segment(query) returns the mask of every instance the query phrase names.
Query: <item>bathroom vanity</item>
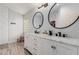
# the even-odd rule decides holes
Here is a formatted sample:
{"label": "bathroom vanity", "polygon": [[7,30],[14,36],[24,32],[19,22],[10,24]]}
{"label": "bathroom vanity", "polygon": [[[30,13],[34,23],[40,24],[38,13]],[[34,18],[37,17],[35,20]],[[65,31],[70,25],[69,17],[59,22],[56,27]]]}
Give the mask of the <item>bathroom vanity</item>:
{"label": "bathroom vanity", "polygon": [[31,33],[29,34],[25,34],[25,38],[24,47],[25,48],[34,55],[78,55],[79,53],[79,40],[77,39],[66,38],[60,37],[50,36],[43,34],[35,34]]}
{"label": "bathroom vanity", "polygon": [[[40,7],[39,11],[37,8],[37,10],[33,16],[32,23],[31,25],[33,25],[33,27],[31,27],[33,31],[33,32],[33,33],[25,33],[25,35],[24,48],[31,52],[34,55],[78,55],[79,53],[79,39],[72,39],[75,38],[79,38],[79,7],[78,9],[79,5],[79,4],[72,4],[68,3],[70,4],[60,3],[55,3],[53,4],[48,4],[48,6],[47,7],[42,9]],[[47,32],[47,31],[49,31],[49,36]],[[53,33],[51,32],[52,30],[53,32]],[[30,31],[31,32],[32,32],[32,31]],[[35,31],[35,34],[34,32]],[[43,31],[45,32],[42,32]],[[73,38],[70,38],[71,37]]]}

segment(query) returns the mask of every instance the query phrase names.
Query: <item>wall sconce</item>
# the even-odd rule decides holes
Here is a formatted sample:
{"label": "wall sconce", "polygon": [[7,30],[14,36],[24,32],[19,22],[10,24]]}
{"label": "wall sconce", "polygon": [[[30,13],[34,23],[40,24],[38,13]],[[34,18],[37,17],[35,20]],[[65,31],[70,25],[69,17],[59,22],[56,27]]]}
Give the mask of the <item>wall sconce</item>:
{"label": "wall sconce", "polygon": [[48,6],[48,3],[46,3],[37,8],[39,9],[43,7],[44,7],[44,8]]}

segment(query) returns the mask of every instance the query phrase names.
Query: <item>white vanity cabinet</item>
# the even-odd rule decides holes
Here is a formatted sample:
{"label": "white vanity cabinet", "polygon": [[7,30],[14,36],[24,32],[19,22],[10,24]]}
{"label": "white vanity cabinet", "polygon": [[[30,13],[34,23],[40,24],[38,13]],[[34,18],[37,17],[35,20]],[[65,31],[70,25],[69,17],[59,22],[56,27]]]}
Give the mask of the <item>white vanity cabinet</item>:
{"label": "white vanity cabinet", "polygon": [[35,55],[39,54],[39,49],[38,44],[39,46],[38,41],[37,37],[36,37],[33,35],[26,35],[25,38],[24,44],[24,48],[28,49],[33,55]]}
{"label": "white vanity cabinet", "polygon": [[54,40],[49,39],[44,37],[44,38],[39,36],[33,35],[27,35],[26,34],[25,39],[24,43],[25,41],[24,46],[24,47],[30,51],[33,55],[75,55],[79,54],[79,48],[76,46],[75,46],[65,43],[59,41],[55,41],[56,38],[53,38]]}
{"label": "white vanity cabinet", "polygon": [[40,38],[35,36],[33,36],[33,47],[32,45],[33,49],[32,52],[33,50],[32,54],[37,55],[38,55],[40,50],[39,49],[39,44],[40,46],[39,42]]}
{"label": "white vanity cabinet", "polygon": [[30,51],[33,52],[33,37],[31,36],[26,35],[25,38],[24,44],[24,48],[26,48]]}
{"label": "white vanity cabinet", "polygon": [[40,41],[40,47],[39,45],[40,49],[40,54],[43,55],[77,55],[77,47],[65,44],[53,41],[52,40],[44,39],[41,38]]}

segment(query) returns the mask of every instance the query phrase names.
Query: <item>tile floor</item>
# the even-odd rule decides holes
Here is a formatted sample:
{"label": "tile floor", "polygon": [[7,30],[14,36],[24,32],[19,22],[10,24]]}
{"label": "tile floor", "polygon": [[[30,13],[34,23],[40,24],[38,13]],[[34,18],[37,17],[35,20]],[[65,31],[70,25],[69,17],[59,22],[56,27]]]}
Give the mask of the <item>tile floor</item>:
{"label": "tile floor", "polygon": [[23,43],[12,43],[8,44],[0,45],[0,55],[29,55],[29,53],[27,51],[25,54],[24,50]]}

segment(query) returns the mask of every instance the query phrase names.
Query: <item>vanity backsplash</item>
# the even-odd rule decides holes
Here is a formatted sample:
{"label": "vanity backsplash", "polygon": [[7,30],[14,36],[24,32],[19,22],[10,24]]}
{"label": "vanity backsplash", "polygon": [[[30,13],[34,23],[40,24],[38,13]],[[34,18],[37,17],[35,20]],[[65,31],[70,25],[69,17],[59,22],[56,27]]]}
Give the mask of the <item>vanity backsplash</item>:
{"label": "vanity backsplash", "polygon": [[34,33],[37,34],[45,34],[51,36],[63,37],[71,38],[70,37],[68,34],[66,34],[59,32],[54,33],[53,30],[46,30],[42,32],[37,30],[35,30]]}

